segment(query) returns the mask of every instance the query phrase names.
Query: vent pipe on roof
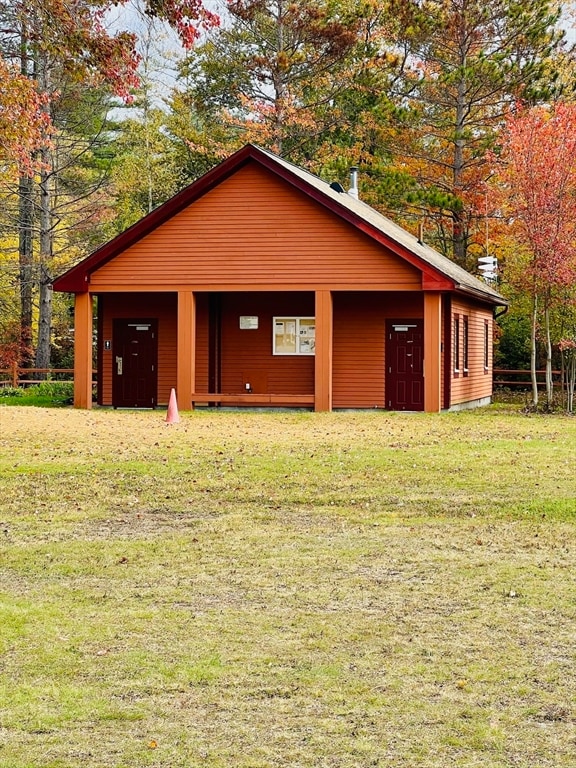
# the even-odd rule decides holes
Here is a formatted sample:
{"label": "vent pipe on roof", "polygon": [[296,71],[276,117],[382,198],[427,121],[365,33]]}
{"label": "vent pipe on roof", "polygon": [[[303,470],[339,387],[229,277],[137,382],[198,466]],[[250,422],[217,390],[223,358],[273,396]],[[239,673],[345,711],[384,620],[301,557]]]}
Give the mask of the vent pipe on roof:
{"label": "vent pipe on roof", "polygon": [[350,167],[350,188],[347,193],[354,198],[359,200],[358,181],[358,167]]}
{"label": "vent pipe on roof", "polygon": [[423,243],[424,245],[424,222],[421,220],[419,223],[418,228],[419,232],[418,237],[418,243],[422,245]]}

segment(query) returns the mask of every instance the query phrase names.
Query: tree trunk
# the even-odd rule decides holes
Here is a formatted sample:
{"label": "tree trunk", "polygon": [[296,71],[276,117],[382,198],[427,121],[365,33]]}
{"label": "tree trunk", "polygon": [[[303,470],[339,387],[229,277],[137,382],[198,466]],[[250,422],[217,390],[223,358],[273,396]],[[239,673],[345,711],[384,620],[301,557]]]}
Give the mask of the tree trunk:
{"label": "tree trunk", "polygon": [[539,398],[538,391],[536,370],[537,354],[536,344],[537,330],[538,296],[535,294],[533,298],[531,337],[531,371],[532,393],[532,405],[535,409],[538,405],[538,400]]}
{"label": "tree trunk", "polygon": [[[41,268],[39,303],[39,314],[38,337],[36,356],[36,367],[41,368],[49,368],[51,361],[51,342],[52,308],[52,292],[51,277],[44,264]],[[43,374],[38,378],[46,378]]]}
{"label": "tree trunk", "polygon": [[545,373],[547,400],[548,408],[552,408],[554,396],[552,370],[552,348],[550,328],[550,322],[548,302],[547,303],[544,314],[545,320],[546,344],[546,375]]}
{"label": "tree trunk", "polygon": [[[274,111],[273,122],[274,120],[273,132],[275,151],[282,156],[283,144],[285,101],[286,91],[282,67],[276,66],[274,69],[273,79],[274,89]],[[277,40],[276,41],[277,53],[279,57],[284,50],[284,7],[282,2],[278,2],[277,8],[276,27]]]}
{"label": "tree trunk", "polygon": [[[34,189],[34,182],[32,176],[22,176],[19,180],[18,192],[19,196],[18,228],[19,238],[19,271],[18,275],[20,299],[20,365],[24,367],[30,366],[33,355],[33,285],[34,281],[33,266]],[[23,76],[35,78],[35,72],[29,73],[30,62],[27,50],[27,33],[23,31],[20,41],[20,72]]]}
{"label": "tree trunk", "polygon": [[27,368],[32,360],[33,334],[32,330],[33,322],[33,284],[34,280],[33,267],[33,245],[34,197],[33,179],[29,177],[21,177],[19,181],[19,272],[18,276],[20,296],[20,365]]}
{"label": "tree trunk", "polygon": [[38,335],[36,355],[36,368],[49,368],[51,355],[50,342],[51,338],[52,310],[51,266],[53,246],[52,241],[52,233],[51,196],[50,183],[51,175],[47,169],[50,158],[50,151],[46,148],[41,151],[43,168],[40,175],[40,233],[39,242],[40,246],[39,261],[39,306]]}
{"label": "tree trunk", "polygon": [[[464,153],[465,143],[464,132],[466,117],[466,94],[467,84],[463,73],[457,86],[457,101],[456,106],[453,163],[453,194],[457,197],[461,196],[463,187]],[[452,245],[454,261],[466,269],[466,245],[467,237],[464,220],[461,212],[456,209],[452,211],[453,229]],[[466,57],[464,56],[461,63],[462,70],[466,65]]]}
{"label": "tree trunk", "polygon": [[566,363],[565,367],[566,373],[567,401],[567,412],[572,414],[574,406],[574,397],[576,385],[576,349],[568,349],[566,356]]}
{"label": "tree trunk", "polygon": [[143,48],[141,65],[143,72],[141,81],[142,97],[142,119],[144,131],[145,148],[144,159],[146,169],[147,191],[147,212],[151,213],[154,207],[154,187],[152,154],[151,143],[151,132],[153,129],[150,118],[151,101],[150,86],[150,76],[149,72],[151,63],[152,51],[152,44],[154,36],[154,19],[148,17],[145,21],[146,27],[146,31],[141,40],[142,48]]}
{"label": "tree trunk", "polygon": [[[36,354],[36,368],[50,368],[51,347],[52,303],[51,272],[53,251],[52,207],[53,203],[51,185],[53,175],[51,169],[53,165],[51,151],[46,144],[41,150],[41,166],[39,186],[39,303],[38,336]],[[46,62],[42,61],[39,67],[39,79],[43,92],[48,92],[48,76]],[[42,374],[39,378],[45,378]]]}

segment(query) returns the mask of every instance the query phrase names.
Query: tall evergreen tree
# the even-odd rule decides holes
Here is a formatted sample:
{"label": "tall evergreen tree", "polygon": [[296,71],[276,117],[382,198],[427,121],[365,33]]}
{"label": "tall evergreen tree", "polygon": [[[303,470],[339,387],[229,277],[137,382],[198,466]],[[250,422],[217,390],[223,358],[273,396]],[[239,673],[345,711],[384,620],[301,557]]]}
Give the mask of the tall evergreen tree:
{"label": "tall evergreen tree", "polygon": [[420,204],[436,225],[437,243],[445,253],[465,267],[472,268],[467,249],[474,237],[475,221],[487,171],[483,157],[498,135],[507,107],[519,97],[533,104],[558,95],[558,56],[563,50],[564,35],[558,28],[562,4],[555,0],[398,0],[395,4],[403,23],[392,28],[384,26],[382,37],[399,52],[400,70],[392,98],[397,109],[386,114],[396,129],[386,148],[417,182],[417,187],[408,190],[406,202]]}
{"label": "tall evergreen tree", "polygon": [[335,128],[340,117],[335,107],[335,96],[352,83],[354,73],[349,55],[357,43],[361,16],[359,3],[328,0],[229,0],[229,23],[191,53],[182,72],[190,85],[188,103],[201,120],[216,121],[226,120],[231,129],[230,142],[255,141],[297,161],[307,162],[322,136]]}

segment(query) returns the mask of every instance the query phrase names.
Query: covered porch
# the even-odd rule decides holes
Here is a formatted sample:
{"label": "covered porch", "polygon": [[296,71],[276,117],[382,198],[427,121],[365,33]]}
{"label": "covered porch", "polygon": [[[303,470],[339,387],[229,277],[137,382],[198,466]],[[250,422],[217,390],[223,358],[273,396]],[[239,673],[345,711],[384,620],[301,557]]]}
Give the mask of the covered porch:
{"label": "covered porch", "polygon": [[[443,302],[441,292],[332,291],[328,290],[281,292],[269,291],[224,292],[185,290],[169,292],[98,293],[98,403],[114,406],[113,379],[118,376],[118,353],[113,323],[123,318],[138,329],[157,319],[158,349],[155,363],[155,394],[151,407],[167,403],[171,386],[175,388],[180,409],[189,410],[200,404],[246,406],[269,406],[306,407],[318,411],[330,411],[334,408],[395,408],[386,391],[388,372],[393,360],[386,360],[386,322],[414,319],[423,322],[422,403],[414,410],[439,411],[445,406],[443,394]],[[87,292],[75,294],[75,407],[88,408],[92,406],[93,294]],[[307,319],[306,335],[313,333],[313,349],[305,345],[303,354],[275,350],[274,327],[300,319]]]}

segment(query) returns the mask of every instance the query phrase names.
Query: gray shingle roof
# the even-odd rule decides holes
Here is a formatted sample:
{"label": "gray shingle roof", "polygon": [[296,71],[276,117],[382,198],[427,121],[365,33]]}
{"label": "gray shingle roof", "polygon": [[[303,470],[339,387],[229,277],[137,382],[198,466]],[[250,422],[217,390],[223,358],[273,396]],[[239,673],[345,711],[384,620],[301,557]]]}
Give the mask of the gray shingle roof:
{"label": "gray shingle roof", "polygon": [[395,242],[454,282],[457,289],[480,298],[488,299],[491,303],[504,306],[508,304],[507,300],[497,291],[431,247],[421,242],[409,232],[370,206],[346,193],[336,191],[329,184],[313,174],[260,147],[256,148],[279,165],[344,208],[350,211],[386,237]]}

